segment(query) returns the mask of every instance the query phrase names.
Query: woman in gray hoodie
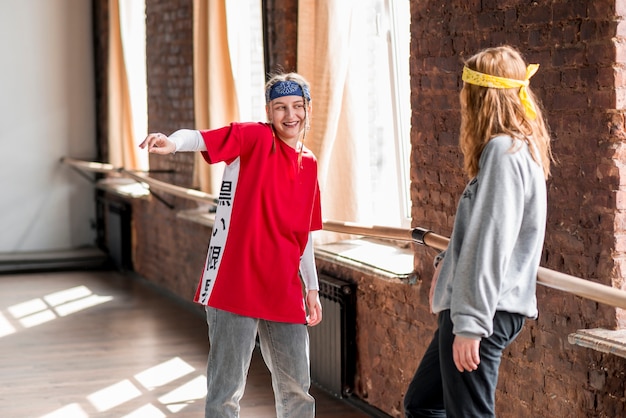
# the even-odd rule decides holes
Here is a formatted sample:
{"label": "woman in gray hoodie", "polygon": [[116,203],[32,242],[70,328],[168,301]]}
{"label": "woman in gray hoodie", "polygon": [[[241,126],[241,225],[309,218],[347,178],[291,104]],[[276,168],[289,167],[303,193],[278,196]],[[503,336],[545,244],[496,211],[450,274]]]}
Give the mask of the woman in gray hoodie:
{"label": "woman in gray hoodie", "polygon": [[406,417],[495,417],[495,394],[502,351],[519,335],[526,318],[537,318],[537,307],[535,294],[536,278],[543,246],[546,218],[546,183],[552,159],[549,133],[537,100],[529,88],[529,80],[539,67],[535,64],[527,65],[518,51],[508,45],[481,51],[466,62],[462,77],[464,84],[460,96],[462,121],[460,139],[465,171],[470,179],[459,201],[453,231],[448,248],[435,259],[436,268],[429,296],[432,311],[438,315],[438,328],[407,390],[404,401]]}

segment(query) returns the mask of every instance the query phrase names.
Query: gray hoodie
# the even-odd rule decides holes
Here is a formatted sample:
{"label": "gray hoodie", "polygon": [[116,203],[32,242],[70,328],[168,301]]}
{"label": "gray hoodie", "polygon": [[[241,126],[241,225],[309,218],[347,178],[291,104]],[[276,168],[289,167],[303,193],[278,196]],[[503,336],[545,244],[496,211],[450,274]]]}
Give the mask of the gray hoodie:
{"label": "gray hoodie", "polygon": [[436,313],[450,308],[454,334],[477,339],[490,336],[493,331],[493,318],[496,311],[504,311],[521,314],[531,318],[537,318],[537,306],[535,293],[537,273],[543,246],[546,220],[546,184],[542,167],[532,159],[526,143],[507,136],[497,136],[488,142],[480,157],[478,175],[468,183],[459,202],[455,218],[454,228],[435,289],[432,309]]}

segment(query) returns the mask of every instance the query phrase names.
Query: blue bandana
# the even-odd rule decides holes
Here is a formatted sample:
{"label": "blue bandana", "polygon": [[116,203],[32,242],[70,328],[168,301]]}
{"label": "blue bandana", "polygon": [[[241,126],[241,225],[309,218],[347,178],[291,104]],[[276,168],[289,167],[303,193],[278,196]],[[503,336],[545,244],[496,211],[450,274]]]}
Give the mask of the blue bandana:
{"label": "blue bandana", "polygon": [[305,97],[307,101],[310,101],[311,99],[309,90],[307,86],[300,86],[297,82],[290,80],[280,81],[271,86],[271,87],[266,93],[266,104],[273,100],[280,97],[289,96],[294,96]]}

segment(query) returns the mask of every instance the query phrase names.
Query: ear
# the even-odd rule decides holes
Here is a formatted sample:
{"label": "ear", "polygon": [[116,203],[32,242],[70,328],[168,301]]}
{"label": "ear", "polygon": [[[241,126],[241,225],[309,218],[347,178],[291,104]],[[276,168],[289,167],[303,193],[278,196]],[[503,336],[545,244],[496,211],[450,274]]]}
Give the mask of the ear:
{"label": "ear", "polygon": [[266,117],[268,122],[271,122],[270,109],[269,103],[268,105],[267,103],[265,107],[266,113]]}

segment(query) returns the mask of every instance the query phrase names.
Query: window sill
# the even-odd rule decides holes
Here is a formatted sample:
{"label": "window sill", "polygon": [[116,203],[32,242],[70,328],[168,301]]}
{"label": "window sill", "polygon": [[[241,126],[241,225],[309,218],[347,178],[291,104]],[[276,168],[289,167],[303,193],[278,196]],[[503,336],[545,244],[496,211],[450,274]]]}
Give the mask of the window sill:
{"label": "window sill", "polygon": [[210,227],[212,228],[214,224],[215,218],[215,213],[210,210],[214,208],[212,205],[208,205],[204,206],[201,206],[195,209],[184,210],[177,212],[176,216],[177,218],[186,220]]}
{"label": "window sill", "polygon": [[626,358],[626,329],[614,330],[597,328],[593,329],[580,329],[568,336],[568,343],[592,349],[605,353],[612,354],[625,358]]}
{"label": "window sill", "polygon": [[146,186],[134,180],[126,178],[116,177],[108,177],[97,182],[96,187],[107,192],[123,197],[130,198],[146,198],[150,193],[149,188]]}
{"label": "window sill", "polygon": [[380,242],[369,238],[348,240],[316,246],[315,251],[316,256],[320,259],[388,279],[397,279],[411,283],[415,283],[414,264],[414,251],[410,248],[401,248],[389,243]]}

